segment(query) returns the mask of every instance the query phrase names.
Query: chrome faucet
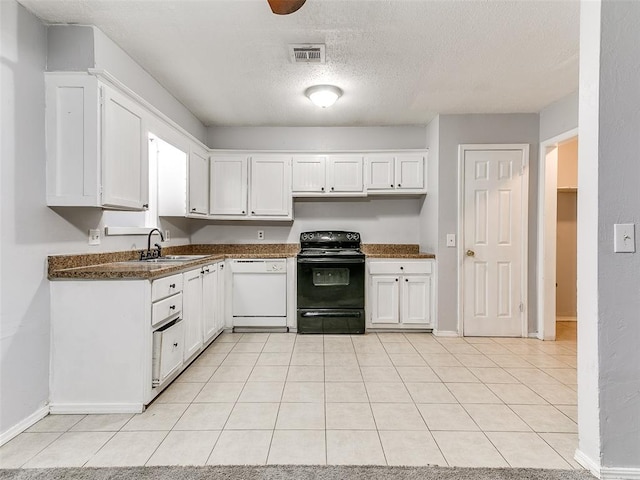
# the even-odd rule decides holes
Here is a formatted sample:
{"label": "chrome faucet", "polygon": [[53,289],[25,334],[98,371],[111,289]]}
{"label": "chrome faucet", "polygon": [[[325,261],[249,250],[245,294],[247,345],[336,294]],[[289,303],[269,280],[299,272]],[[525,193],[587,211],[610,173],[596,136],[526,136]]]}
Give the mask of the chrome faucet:
{"label": "chrome faucet", "polygon": [[151,237],[154,232],[159,233],[162,242],[164,241],[164,237],[161,231],[157,228],[153,228],[148,235],[147,250],[140,253],[140,260],[146,260],[154,258],[157,258],[161,256],[161,246],[157,243],[153,245],[157,248],[152,251],[151,248]]}

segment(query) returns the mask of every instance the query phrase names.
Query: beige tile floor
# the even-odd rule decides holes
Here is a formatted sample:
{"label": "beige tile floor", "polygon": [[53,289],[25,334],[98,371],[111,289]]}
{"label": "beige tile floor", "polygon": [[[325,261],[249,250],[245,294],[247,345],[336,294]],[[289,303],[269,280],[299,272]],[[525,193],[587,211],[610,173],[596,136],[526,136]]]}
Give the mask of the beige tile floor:
{"label": "beige tile floor", "polygon": [[530,339],[490,338],[441,338],[426,334],[379,333],[360,336],[297,336],[293,334],[223,334],[141,415],[51,415],[0,448],[0,468],[21,467],[242,464],[360,464],[495,467],[581,468],[572,458],[577,445],[576,368],[576,345],[575,324],[558,324],[558,341],[546,342]]}

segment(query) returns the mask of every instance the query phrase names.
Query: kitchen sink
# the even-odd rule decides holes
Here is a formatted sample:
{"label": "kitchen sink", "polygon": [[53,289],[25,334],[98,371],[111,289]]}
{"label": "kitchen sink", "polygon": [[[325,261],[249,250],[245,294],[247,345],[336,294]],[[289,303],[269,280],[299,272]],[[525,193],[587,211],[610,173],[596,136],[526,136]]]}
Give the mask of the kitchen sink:
{"label": "kitchen sink", "polygon": [[185,263],[191,261],[197,260],[210,256],[208,255],[168,255],[160,257],[140,260],[132,260],[129,262],[142,263]]}

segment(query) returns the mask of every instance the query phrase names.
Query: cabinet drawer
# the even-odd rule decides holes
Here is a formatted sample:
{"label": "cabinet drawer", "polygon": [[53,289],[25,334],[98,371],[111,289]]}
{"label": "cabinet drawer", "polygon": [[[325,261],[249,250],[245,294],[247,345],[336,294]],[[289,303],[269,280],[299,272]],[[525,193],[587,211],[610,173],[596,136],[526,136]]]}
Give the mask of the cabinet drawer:
{"label": "cabinet drawer", "polygon": [[411,261],[401,262],[396,260],[389,262],[370,262],[369,267],[369,273],[372,274],[394,275],[413,274],[432,274],[432,262],[428,261]]}
{"label": "cabinet drawer", "polygon": [[178,315],[182,310],[182,292],[177,294],[153,303],[152,308],[152,327],[160,323],[166,319]]}
{"label": "cabinet drawer", "polygon": [[179,320],[174,323],[153,333],[153,342],[152,381],[154,386],[161,384],[166,378],[182,365],[183,357],[183,353],[184,321]]}
{"label": "cabinet drawer", "polygon": [[182,291],[182,287],[183,283],[182,274],[179,274],[159,279],[153,281],[152,286],[152,302],[156,301]]}

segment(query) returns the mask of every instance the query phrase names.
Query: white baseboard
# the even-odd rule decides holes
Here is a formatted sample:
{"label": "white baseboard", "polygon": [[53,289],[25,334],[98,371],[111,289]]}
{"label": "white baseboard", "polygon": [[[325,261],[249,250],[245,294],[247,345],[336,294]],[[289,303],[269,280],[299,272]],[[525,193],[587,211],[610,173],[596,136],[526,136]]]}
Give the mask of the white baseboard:
{"label": "white baseboard", "polygon": [[627,468],[605,467],[601,467],[600,472],[600,480],[618,480],[622,479],[627,480],[636,480],[640,479],[640,467],[636,468]]}
{"label": "white baseboard", "polygon": [[456,331],[446,331],[435,329],[433,329],[433,333],[435,336],[444,337],[458,337],[460,336],[458,332]]}
{"label": "white baseboard", "polygon": [[574,459],[582,466],[586,469],[590,471],[594,476],[598,478],[602,478],[601,475],[601,469],[600,465],[587,456],[580,450],[576,449],[574,456]]}
{"label": "white baseboard", "polygon": [[109,404],[75,404],[53,403],[49,405],[50,414],[102,414],[125,413],[141,413],[144,409],[144,405],[135,403],[127,404],[121,404],[117,403]]}
{"label": "white baseboard", "polygon": [[39,409],[17,424],[10,428],[6,431],[0,434],[0,447],[15,437],[24,431],[49,414],[50,410],[48,405]]}

